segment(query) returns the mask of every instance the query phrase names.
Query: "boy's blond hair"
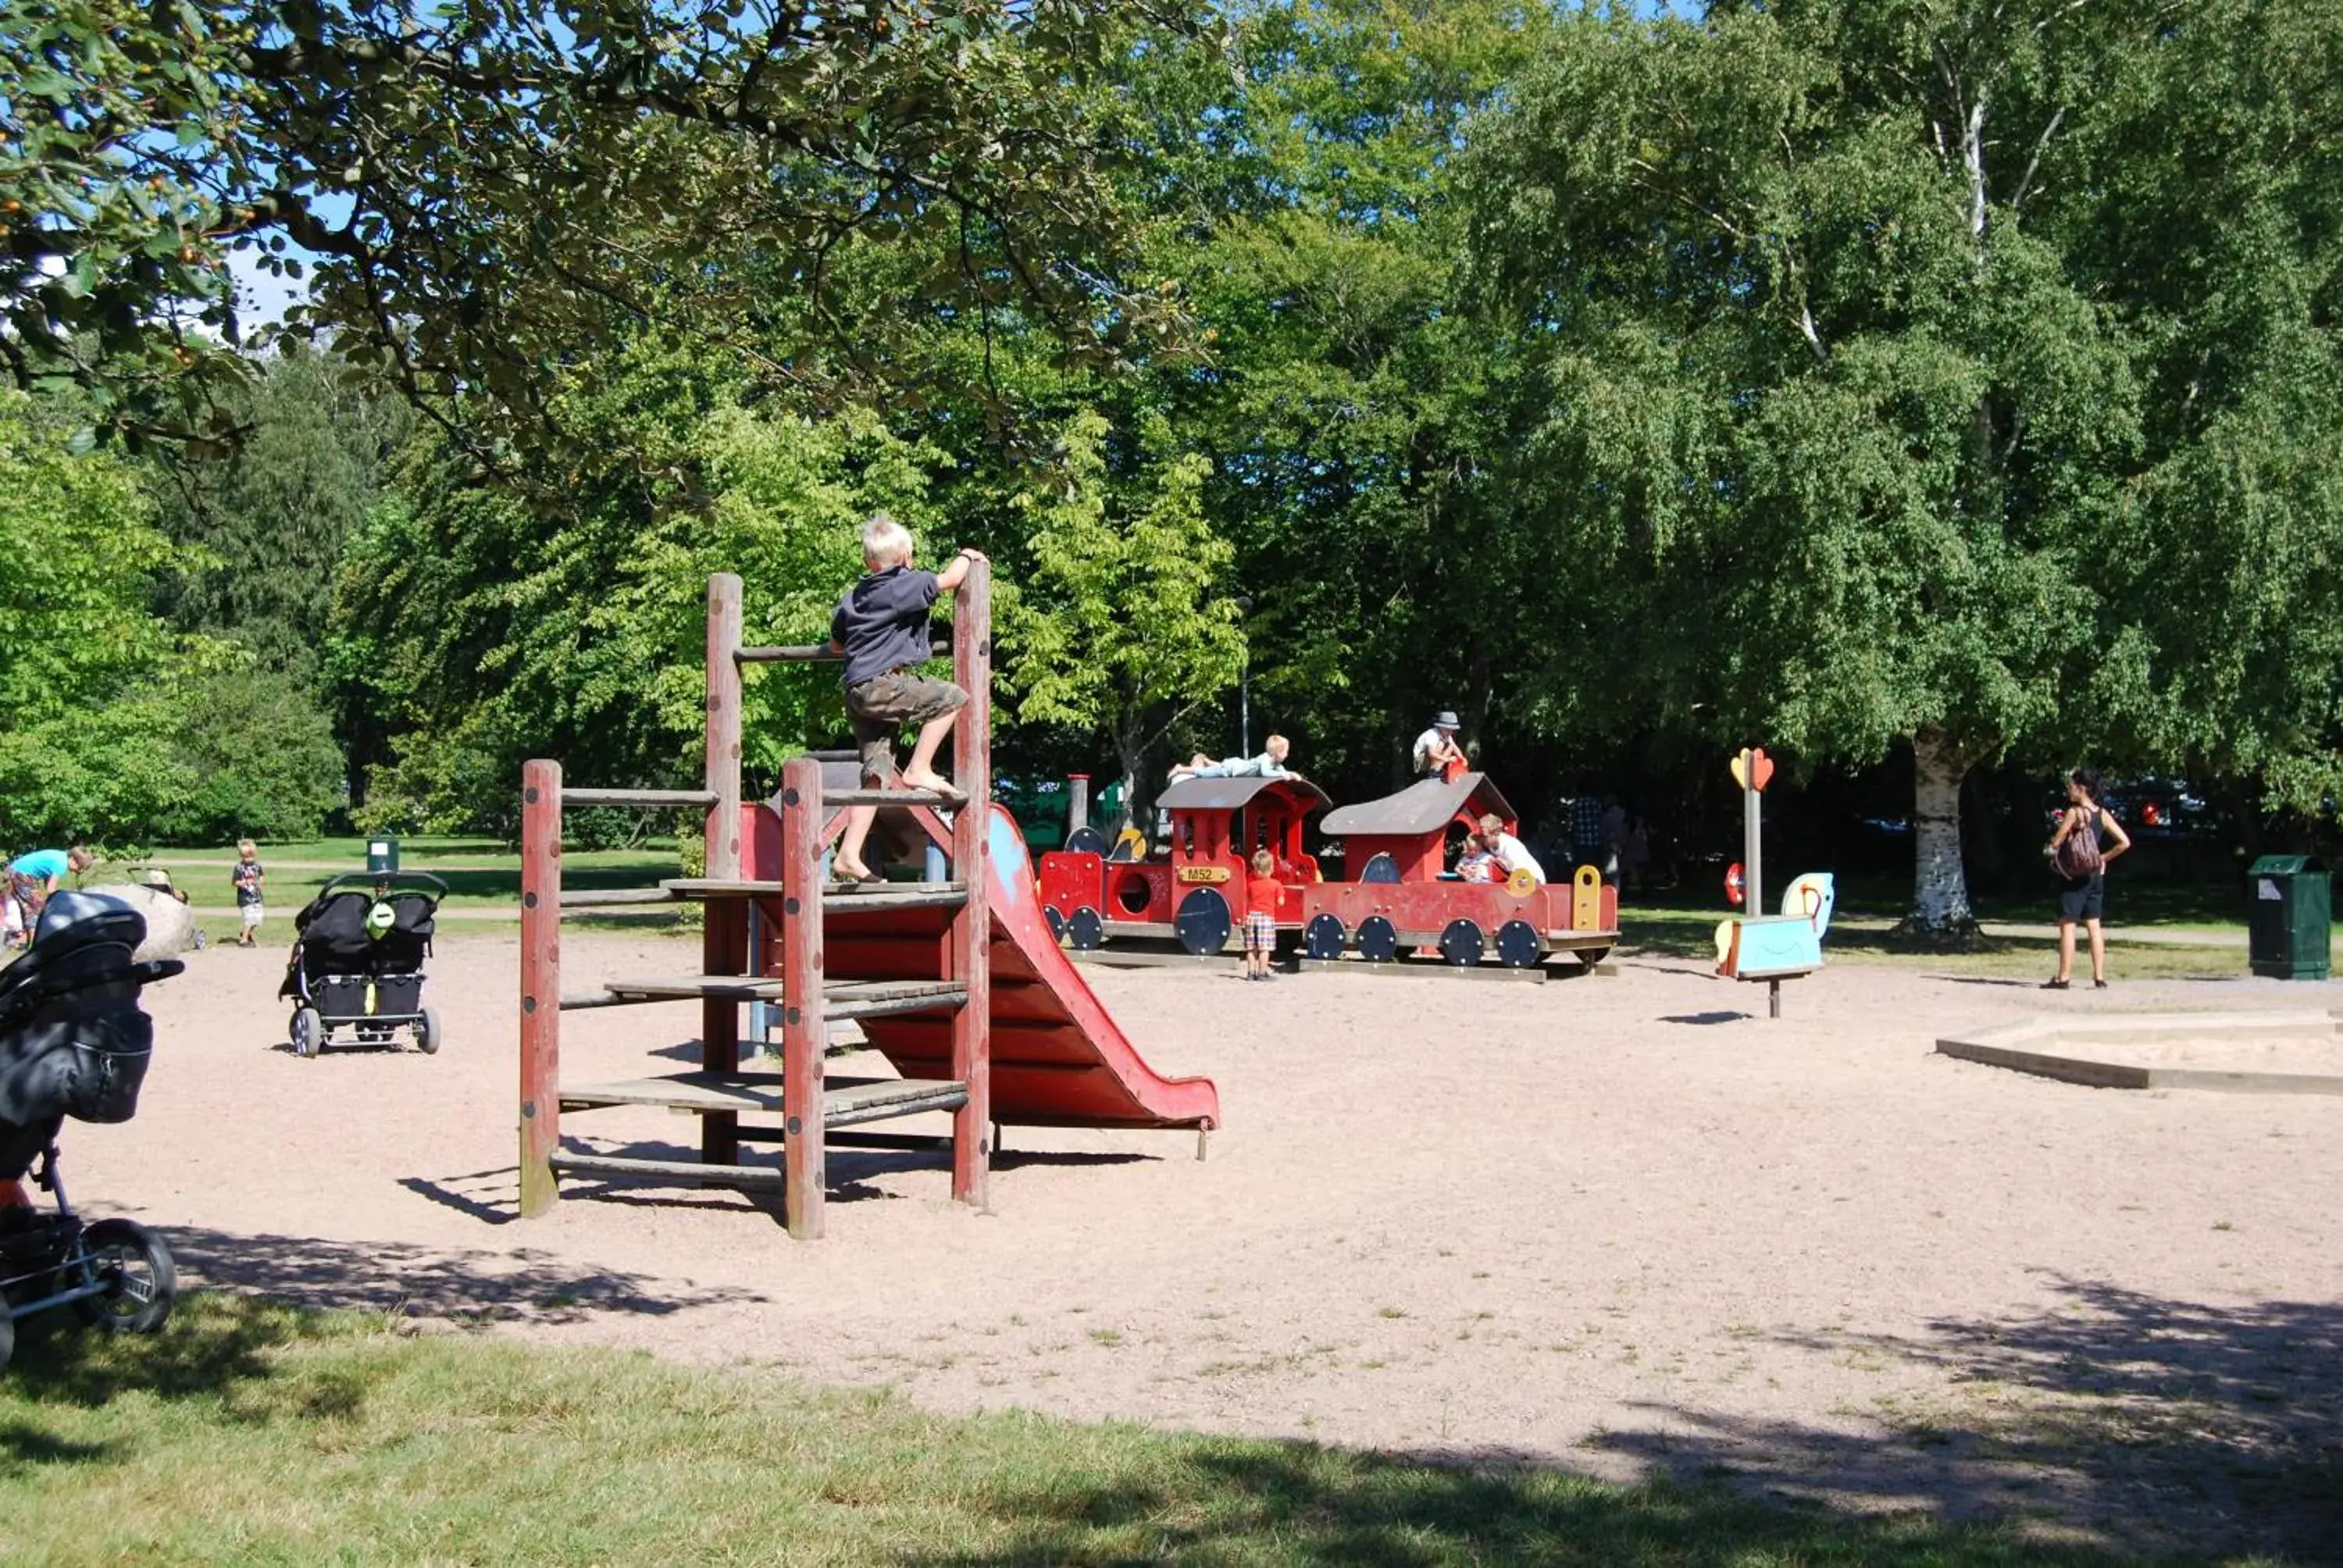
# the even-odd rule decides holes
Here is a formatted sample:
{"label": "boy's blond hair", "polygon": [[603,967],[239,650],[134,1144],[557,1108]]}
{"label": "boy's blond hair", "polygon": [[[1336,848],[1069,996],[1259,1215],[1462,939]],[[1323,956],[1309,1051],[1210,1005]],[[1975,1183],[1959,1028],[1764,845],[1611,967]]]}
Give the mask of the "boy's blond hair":
{"label": "boy's blond hair", "polygon": [[1266,752],[1281,759],[1290,754],[1291,744],[1284,736],[1277,734],[1272,734],[1265,738],[1264,747]]}
{"label": "boy's blond hair", "polygon": [[1252,858],[1251,864],[1257,875],[1266,876],[1273,874],[1275,867],[1274,859],[1268,849],[1262,848],[1255,851]]}
{"label": "boy's blond hair", "polygon": [[885,513],[872,515],[862,529],[861,543],[866,562],[877,567],[885,568],[908,564],[914,554],[914,539],[910,530]]}
{"label": "boy's blond hair", "polygon": [[1484,815],[1480,819],[1480,827],[1483,835],[1487,838],[1493,839],[1504,832],[1504,820],[1495,813],[1492,812]]}
{"label": "boy's blond hair", "polygon": [[239,839],[236,846],[240,858],[249,858],[256,856],[256,845],[254,840],[247,838]]}

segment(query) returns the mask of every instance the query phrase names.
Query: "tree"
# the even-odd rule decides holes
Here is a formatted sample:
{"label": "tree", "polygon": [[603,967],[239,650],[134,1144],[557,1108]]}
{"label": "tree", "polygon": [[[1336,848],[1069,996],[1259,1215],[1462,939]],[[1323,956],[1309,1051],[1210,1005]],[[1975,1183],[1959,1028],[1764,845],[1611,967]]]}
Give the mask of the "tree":
{"label": "tree", "polygon": [[159,452],[161,525],[173,539],[198,554],[162,580],[157,606],[175,628],[232,638],[250,648],[264,666],[287,671],[320,701],[328,696],[320,665],[344,541],[379,501],[387,468],[408,437],[410,421],[405,407],[383,387],[351,376],[348,366],[292,340],[260,362],[250,387],[232,398],[235,415],[249,433],[232,451],[207,459]]}
{"label": "tree", "polygon": [[1202,492],[1211,465],[1197,454],[1169,449],[1170,430],[1159,424],[1147,432],[1152,447],[1130,479],[1110,478],[1105,448],[1111,427],[1103,415],[1086,411],[1071,419],[1061,432],[1060,473],[1018,498],[1030,521],[1028,577],[1002,594],[1001,633],[1019,718],[1105,731],[1121,768],[1125,799],[1136,810],[1149,795],[1143,789],[1149,755],[1190,708],[1214,699],[1236,682],[1244,652],[1237,609],[1223,577],[1233,552],[1202,517]]}
{"label": "tree", "polygon": [[1756,737],[1811,759],[1870,763],[1899,741],[1916,757],[1914,930],[1937,935],[1972,927],[1960,849],[1959,787],[1971,766],[2014,749],[2059,746],[2062,687],[2087,683],[2102,609],[2094,583],[2139,447],[2139,391],[2117,327],[2059,246],[2025,223],[2033,196],[2066,174],[2068,128],[2093,111],[2108,29],[2153,32],[2152,19],[2112,23],[2068,4],[1801,3],[1713,5],[1702,25],[1582,18],[1563,29],[1476,137],[1477,252],[1489,294],[1537,357],[1534,484],[1563,521],[1563,552],[1617,595],[1626,638],[1548,663],[1545,678],[1646,722],[1704,734],[1721,746]]}
{"label": "tree", "polygon": [[2144,465],[2101,568],[2113,609],[2088,706],[2106,717],[2106,741],[2125,762],[2185,768],[2194,779],[2259,786],[2271,807],[2327,818],[2343,794],[2343,630],[2333,609],[2343,598],[2343,489],[2333,458],[2343,441],[2343,162],[2331,131],[2343,118],[2343,7],[2326,0],[2279,5],[2213,0],[2177,11],[2155,35],[2130,39],[2108,59],[2101,103],[2074,128],[2070,173],[2041,192],[2039,215],[2123,323],[2147,399]]}
{"label": "tree", "polygon": [[[894,350],[960,307],[1019,306],[1101,363],[1138,352],[1173,323],[1161,298],[1115,282],[1121,235],[1105,157],[1116,128],[1090,85],[1100,60],[1172,12],[1102,0],[861,0],[814,6],[765,0],[633,1],[549,10],[532,0],[468,0],[423,8],[387,0],[26,0],[0,13],[0,362],[19,386],[80,387],[115,427],[208,445],[238,428],[219,387],[246,374],[225,256],[241,248],[311,286],[301,325],[332,328],[340,352],[377,365],[480,463],[516,473],[511,455],[566,436],[544,397],[549,371],[592,377],[603,346],[654,324],[729,356],[763,386],[829,403],[894,373]],[[905,289],[858,293],[837,263],[863,246],[904,251],[922,267]]]}
{"label": "tree", "polygon": [[[751,642],[807,642],[826,635],[831,606],[859,568],[859,529],[871,512],[883,509],[924,530],[937,516],[926,492],[938,453],[896,438],[870,414],[849,409],[828,420],[744,410],[689,357],[644,355],[628,378],[562,405],[561,415],[583,429],[626,428],[662,475],[690,476],[692,504],[661,507],[631,460],[567,471],[572,499],[533,508],[504,490],[463,485],[460,454],[427,453],[349,545],[339,580],[334,666],[359,706],[381,720],[395,763],[362,783],[370,821],[439,826],[498,825],[513,812],[520,761],[530,756],[559,756],[579,782],[679,783],[696,775],[704,722],[703,652],[706,579],[712,571],[739,571],[746,580],[746,634]],[[769,779],[809,736],[844,729],[836,681],[787,668],[751,676],[743,693],[749,771]]]}

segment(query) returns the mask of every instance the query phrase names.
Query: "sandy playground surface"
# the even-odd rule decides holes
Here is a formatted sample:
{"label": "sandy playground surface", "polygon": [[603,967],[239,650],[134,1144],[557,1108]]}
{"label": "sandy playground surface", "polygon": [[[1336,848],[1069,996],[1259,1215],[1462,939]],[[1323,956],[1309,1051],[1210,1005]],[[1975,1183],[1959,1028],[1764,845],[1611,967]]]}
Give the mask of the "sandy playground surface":
{"label": "sandy playground surface", "polygon": [[[2081,1539],[2336,1550],[2343,1472],[2343,1099],[2083,1090],[1933,1056],[1937,1032],[2056,1008],[2157,1010],[2326,1006],[2329,988],[2258,981],[2151,983],[2048,997],[2026,985],[1852,962],[1788,988],[1783,1021],[1764,1020],[1764,990],[1712,979],[1691,962],[1624,954],[1613,973],[1540,986],[1320,974],[1246,989],[1230,973],[1090,970],[1092,983],[1160,1070],[1216,1077],[1227,1123],[1199,1164],[1192,1134],[1010,1131],[987,1216],[951,1205],[944,1171],[899,1157],[835,1151],[828,1240],[793,1245],[769,1210],[731,1193],[573,1186],[550,1220],[514,1218],[516,941],[504,932],[447,939],[428,972],[448,1040],[443,1053],[288,1053],[278,949],[194,953],[188,975],[148,992],[161,1040],[137,1121],[68,1131],[66,1171],[79,1201],[165,1226],[196,1276],[305,1299],[499,1324],[502,1332],[751,1363],[818,1382],[890,1385],[944,1411],[1003,1407],[1431,1454],[1523,1459],[1621,1479],[1660,1470],[1850,1505],[2016,1514]],[[693,1014],[682,1005],[572,1014],[564,1023],[573,1080],[673,1070]],[[689,971],[697,949],[668,937],[571,934],[564,947],[570,978]],[[691,1148],[695,1124],[661,1111],[615,1110],[566,1119],[603,1147]]]}

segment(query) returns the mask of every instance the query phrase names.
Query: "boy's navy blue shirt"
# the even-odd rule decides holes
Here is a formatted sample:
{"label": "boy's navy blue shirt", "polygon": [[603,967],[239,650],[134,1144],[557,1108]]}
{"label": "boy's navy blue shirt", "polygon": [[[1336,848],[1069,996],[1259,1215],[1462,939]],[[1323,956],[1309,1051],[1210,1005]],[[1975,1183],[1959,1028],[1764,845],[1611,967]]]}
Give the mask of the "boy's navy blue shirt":
{"label": "boy's navy blue shirt", "polygon": [[936,574],[900,566],[865,575],[843,595],[832,618],[832,638],[845,648],[844,685],[851,688],[900,667],[923,665],[932,656],[929,610],[940,590]]}

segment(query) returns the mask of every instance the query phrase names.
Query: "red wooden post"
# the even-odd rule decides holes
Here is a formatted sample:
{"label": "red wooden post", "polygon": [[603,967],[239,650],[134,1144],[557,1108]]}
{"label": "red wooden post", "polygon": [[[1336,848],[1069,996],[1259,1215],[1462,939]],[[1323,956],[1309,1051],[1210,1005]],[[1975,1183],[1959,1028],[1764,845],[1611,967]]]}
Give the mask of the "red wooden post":
{"label": "red wooden post", "polygon": [[970,696],[955,730],[954,782],[968,799],[953,820],[952,874],[966,886],[967,897],[953,924],[953,969],[967,989],[967,1002],[953,1018],[952,1077],[967,1085],[968,1101],[954,1113],[952,1196],[980,1209],[988,1206],[991,1130],[989,878],[990,677],[991,659],[990,567],[975,562],[960,588],[952,628],[956,678]]}
{"label": "red wooden post", "polygon": [[559,1195],[549,1159],[558,1144],[560,849],[562,817],[560,765],[537,759],[524,764],[522,818],[522,890],[519,1043],[519,1212],[527,1218],[547,1213]]}
{"label": "red wooden post", "polygon": [[741,641],[743,619],[742,581],[736,574],[713,574],[709,581],[706,660],[706,789],[716,797],[706,823],[706,877],[726,881],[739,877],[742,734],[741,676],[737,656]]}
{"label": "red wooden post", "polygon": [[827,1034],[823,1013],[823,814],[820,762],[801,756],[784,765],[781,784],[781,867],[780,971],[784,992],[782,1000],[785,1214],[790,1235],[801,1241],[822,1236],[826,1180],[823,1070]]}

